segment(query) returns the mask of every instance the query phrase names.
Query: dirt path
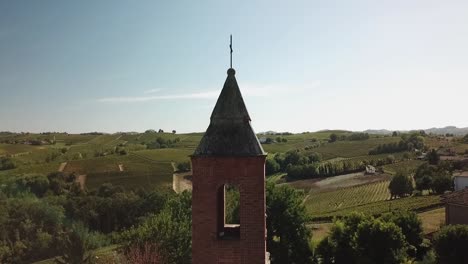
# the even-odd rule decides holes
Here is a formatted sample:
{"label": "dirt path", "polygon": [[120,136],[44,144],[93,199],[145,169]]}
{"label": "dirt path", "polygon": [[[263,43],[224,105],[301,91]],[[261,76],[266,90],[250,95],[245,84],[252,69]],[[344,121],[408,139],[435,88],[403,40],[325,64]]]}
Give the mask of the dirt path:
{"label": "dirt path", "polygon": [[78,175],[76,179],[76,182],[80,184],[80,187],[83,191],[85,187],[85,185],[87,175],[83,174],[84,175]]}
{"label": "dirt path", "polygon": [[61,163],[58,169],[58,172],[63,172],[67,164],[67,162],[62,162],[64,163]]}
{"label": "dirt path", "polygon": [[192,190],[192,182],[188,179],[187,178],[193,174],[190,172],[185,172],[183,173],[174,173],[173,176],[173,190],[177,193],[183,192],[185,190]]}

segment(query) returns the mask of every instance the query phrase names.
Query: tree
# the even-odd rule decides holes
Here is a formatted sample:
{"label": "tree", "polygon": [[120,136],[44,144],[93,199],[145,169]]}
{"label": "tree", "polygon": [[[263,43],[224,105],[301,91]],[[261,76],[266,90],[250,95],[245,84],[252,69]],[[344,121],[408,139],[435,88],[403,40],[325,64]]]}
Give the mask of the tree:
{"label": "tree", "polygon": [[466,134],[463,138],[462,140],[464,143],[468,143],[468,134]]}
{"label": "tree", "polygon": [[393,131],[392,133],[392,137],[397,137],[398,136],[398,132],[397,131]]}
{"label": "tree", "polygon": [[433,191],[438,194],[442,194],[446,191],[452,190],[453,188],[453,183],[452,179],[450,175],[446,175],[443,174],[439,175],[438,175],[433,178],[432,187]]}
{"label": "tree", "polygon": [[333,263],[338,264],[357,264],[358,255],[353,245],[354,245],[353,241],[359,224],[365,221],[370,221],[374,219],[361,213],[354,212],[338,220],[336,220],[330,230],[329,235],[320,242],[316,250],[316,255],[321,258],[323,264],[329,264]]}
{"label": "tree", "polygon": [[176,134],[176,130],[172,130],[172,133],[175,134]]}
{"label": "tree", "polygon": [[163,210],[159,213],[148,217],[138,226],[132,228],[121,233],[120,240],[124,245],[127,250],[135,246],[143,248],[146,243],[157,244],[160,256],[169,263],[187,264],[191,263],[191,193],[186,191],[173,197],[167,201]]}
{"label": "tree", "polygon": [[365,221],[358,225],[355,238],[356,248],[358,259],[358,263],[380,263],[384,264],[403,263],[406,256],[406,245],[405,238],[400,227],[390,222],[384,222],[378,219],[371,221]]}
{"label": "tree", "polygon": [[265,167],[266,175],[271,175],[276,173],[280,170],[280,166],[276,160],[272,158],[267,158],[266,160]]}
{"label": "tree", "polygon": [[444,162],[440,162],[437,166],[432,165],[428,165],[427,163],[420,165],[417,169],[414,178],[416,182],[416,186],[418,190],[430,189],[436,193],[441,194],[448,190],[453,190],[453,184],[451,174],[453,168],[451,164]]}
{"label": "tree", "polygon": [[331,133],[333,134],[330,134],[329,139],[330,137],[329,142],[333,142],[337,141],[338,137],[335,133]]}
{"label": "tree", "polygon": [[27,190],[34,194],[38,197],[43,197],[48,190],[49,188],[49,181],[47,177],[43,175],[30,175],[17,179],[16,181],[17,187],[23,190]]}
{"label": "tree", "polygon": [[308,241],[310,237],[310,232],[306,225],[308,217],[304,206],[302,202],[303,196],[300,192],[288,186],[277,186],[272,183],[267,183],[266,194],[267,199],[266,203],[267,207],[267,248],[271,255],[271,259],[272,263],[305,263],[309,262],[312,255],[311,249],[309,247]]}
{"label": "tree", "polygon": [[436,255],[439,264],[464,264],[468,263],[468,226],[464,225],[449,225],[442,228],[436,235],[433,242]]}
{"label": "tree", "polygon": [[424,247],[423,242],[423,235],[422,222],[418,217],[416,213],[408,211],[403,211],[399,210],[384,214],[380,218],[384,221],[391,222],[400,227],[405,237],[405,241],[408,243],[407,254],[412,257],[422,258],[426,254],[427,248]]}
{"label": "tree", "polygon": [[400,227],[393,222],[383,218],[382,219],[376,218],[360,213],[354,212],[347,216],[335,221],[327,237],[322,240],[317,247],[316,252],[316,256],[320,258],[322,264],[349,264],[372,263],[402,263],[406,255],[406,246],[404,233]]}
{"label": "tree", "polygon": [[82,224],[74,224],[71,229],[71,230],[64,234],[62,245],[62,255],[54,260],[58,264],[85,264],[92,263],[92,254],[90,250],[91,246],[90,247],[89,233],[86,227]]}
{"label": "tree", "polygon": [[432,149],[427,155],[427,157],[429,164],[433,165],[437,165],[439,162],[440,158],[436,150],[434,149]]}
{"label": "tree", "polygon": [[396,173],[396,174],[392,179],[389,185],[389,189],[391,194],[391,198],[400,197],[401,197],[412,194],[413,188],[411,177],[410,179],[405,172],[400,171]]}
{"label": "tree", "polygon": [[433,181],[431,176],[429,175],[425,175],[421,177],[416,179],[415,181],[416,185],[416,189],[422,192],[423,190],[427,190],[431,189],[432,185],[433,185]]}
{"label": "tree", "polygon": [[52,205],[51,200],[39,199],[33,196],[20,196],[20,198],[16,198],[0,199],[0,263],[31,263],[39,260],[56,256],[58,252],[57,247],[60,244],[57,238],[61,232],[64,218],[63,210],[62,206]]}

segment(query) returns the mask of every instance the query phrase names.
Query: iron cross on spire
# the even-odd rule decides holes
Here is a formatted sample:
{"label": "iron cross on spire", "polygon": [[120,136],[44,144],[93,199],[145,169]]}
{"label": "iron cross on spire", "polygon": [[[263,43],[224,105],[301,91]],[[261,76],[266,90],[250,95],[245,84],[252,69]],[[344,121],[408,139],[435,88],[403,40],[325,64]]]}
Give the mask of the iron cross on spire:
{"label": "iron cross on spire", "polygon": [[233,51],[232,46],[232,33],[230,36],[230,46],[229,44],[230,50],[230,68],[232,68],[232,55]]}

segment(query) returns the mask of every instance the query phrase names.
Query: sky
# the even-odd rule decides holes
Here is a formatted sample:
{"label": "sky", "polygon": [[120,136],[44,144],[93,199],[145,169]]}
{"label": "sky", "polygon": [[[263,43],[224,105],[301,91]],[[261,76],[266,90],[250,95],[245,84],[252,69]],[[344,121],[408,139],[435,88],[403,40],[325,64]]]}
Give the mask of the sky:
{"label": "sky", "polygon": [[252,125],[257,132],[272,130],[298,132],[331,129],[363,130],[380,128],[405,130],[453,125],[460,127],[468,127],[468,1],[431,1],[427,0],[361,1],[135,1],[114,0],[86,1],[48,1],[0,0],[0,131],[32,132],[65,131],[72,133],[95,131],[110,132],[161,129],[182,132],[201,132],[206,130],[212,110],[226,78],[229,65],[229,35],[233,34],[233,68],[252,120]]}

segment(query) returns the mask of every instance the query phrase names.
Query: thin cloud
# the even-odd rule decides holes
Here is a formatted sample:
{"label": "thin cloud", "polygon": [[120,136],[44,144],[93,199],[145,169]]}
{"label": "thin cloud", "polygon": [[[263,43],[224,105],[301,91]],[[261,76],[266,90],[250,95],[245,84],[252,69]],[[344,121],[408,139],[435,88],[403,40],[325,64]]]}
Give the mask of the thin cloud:
{"label": "thin cloud", "polygon": [[144,94],[150,94],[159,92],[163,89],[157,88],[156,89],[152,89],[144,91]]}
{"label": "thin cloud", "polygon": [[[159,100],[195,99],[214,99],[218,97],[220,93],[220,90],[213,90],[204,92],[200,92],[183,94],[155,95],[150,95],[153,93],[157,93],[163,89],[152,89],[144,92],[145,96],[131,96],[111,97],[101,98],[97,100],[98,102],[109,103],[122,103],[145,102]],[[320,86],[320,82],[316,81],[306,86],[289,85],[260,85],[250,84],[242,85],[241,90],[242,94],[247,97],[264,97],[278,95],[293,91],[302,91]]]}
{"label": "thin cloud", "polygon": [[126,97],[111,97],[98,99],[98,102],[112,102],[110,103],[127,102],[129,103],[134,102],[144,102],[158,100],[184,99],[208,99],[215,98],[219,95],[219,91],[207,91],[209,92],[204,92],[185,94],[164,95],[156,96],[148,96]]}

